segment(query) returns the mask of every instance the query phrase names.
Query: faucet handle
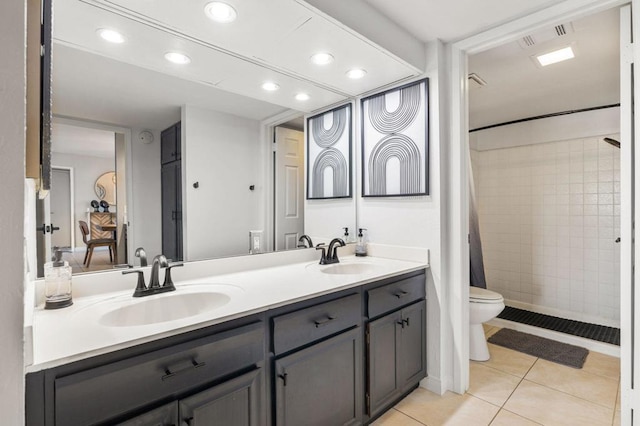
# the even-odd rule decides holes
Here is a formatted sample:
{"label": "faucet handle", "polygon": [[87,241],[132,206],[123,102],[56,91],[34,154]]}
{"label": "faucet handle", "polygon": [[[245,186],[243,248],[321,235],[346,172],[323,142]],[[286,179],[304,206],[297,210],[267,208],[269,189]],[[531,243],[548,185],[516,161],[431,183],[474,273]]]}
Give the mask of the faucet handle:
{"label": "faucet handle", "polygon": [[[180,262],[179,263],[175,263],[169,264],[166,268],[164,281],[162,287],[167,287],[168,289],[175,290],[175,288],[171,275],[171,269],[174,267],[180,267],[184,266],[184,264]],[[169,291],[171,290],[166,290]]]}
{"label": "faucet handle", "polygon": [[322,250],[322,253],[321,258],[319,263],[322,264],[326,264],[326,248],[324,243],[320,243],[316,245],[315,249],[318,250]]}
{"label": "faucet handle", "polygon": [[138,297],[142,296],[145,290],[147,289],[144,278],[144,274],[142,270],[138,269],[130,269],[132,270],[128,270],[122,271],[123,276],[125,274],[137,273],[138,275],[137,284],[134,292],[133,297]]}

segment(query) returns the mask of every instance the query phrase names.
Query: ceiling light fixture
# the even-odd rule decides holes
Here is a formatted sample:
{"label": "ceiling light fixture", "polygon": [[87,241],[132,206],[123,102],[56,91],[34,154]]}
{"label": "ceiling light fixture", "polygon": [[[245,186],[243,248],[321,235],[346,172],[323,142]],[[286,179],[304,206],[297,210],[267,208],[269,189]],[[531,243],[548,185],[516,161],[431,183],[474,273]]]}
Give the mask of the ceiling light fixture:
{"label": "ceiling light fixture", "polygon": [[310,96],[306,93],[298,93],[297,95],[296,93],[295,99],[299,101],[306,101],[310,99]]}
{"label": "ceiling light fixture", "polygon": [[181,53],[175,52],[169,52],[164,55],[165,59],[169,61],[170,62],[181,65],[185,65],[190,63],[191,59],[187,56]]}
{"label": "ceiling light fixture", "polygon": [[237,16],[236,10],[230,5],[226,3],[222,2],[211,2],[206,5],[204,9],[205,13],[208,17],[214,21],[221,23],[230,23],[236,20]]}
{"label": "ceiling light fixture", "polygon": [[262,84],[262,88],[267,91],[275,91],[279,89],[280,87],[277,83],[271,82],[266,82]]}
{"label": "ceiling light fixture", "polygon": [[331,54],[324,52],[319,52],[311,56],[311,60],[314,64],[319,65],[326,65],[332,62],[333,62],[334,58]]}
{"label": "ceiling light fixture", "polygon": [[545,54],[539,55],[535,57],[538,62],[541,66],[545,66],[549,65],[570,59],[574,58],[575,55],[571,46],[563,48]]}
{"label": "ceiling light fixture", "polygon": [[97,33],[102,39],[111,43],[120,44],[125,42],[125,37],[120,33],[114,30],[108,29],[103,28],[96,31]]}
{"label": "ceiling light fixture", "polygon": [[362,78],[367,74],[366,70],[362,69],[352,69],[346,72],[346,74],[348,78],[353,79],[358,79]]}

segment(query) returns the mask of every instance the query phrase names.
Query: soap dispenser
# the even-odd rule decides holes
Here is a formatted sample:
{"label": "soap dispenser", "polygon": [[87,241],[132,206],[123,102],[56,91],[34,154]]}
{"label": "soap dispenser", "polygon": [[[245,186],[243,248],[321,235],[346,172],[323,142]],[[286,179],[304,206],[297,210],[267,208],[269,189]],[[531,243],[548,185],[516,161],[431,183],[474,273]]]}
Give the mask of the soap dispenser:
{"label": "soap dispenser", "polygon": [[44,267],[45,279],[45,309],[58,309],[73,305],[71,290],[71,284],[72,270],[67,261],[62,261],[62,251],[58,248],[54,246],[54,255],[52,261],[46,263]]}
{"label": "soap dispenser", "polygon": [[365,228],[359,228],[355,250],[355,255],[361,257],[367,256],[367,247],[366,238],[363,233],[363,231],[367,229]]}
{"label": "soap dispenser", "polygon": [[350,239],[351,241],[349,234],[349,228],[347,227],[343,227],[344,231],[343,240],[347,243],[351,242]]}

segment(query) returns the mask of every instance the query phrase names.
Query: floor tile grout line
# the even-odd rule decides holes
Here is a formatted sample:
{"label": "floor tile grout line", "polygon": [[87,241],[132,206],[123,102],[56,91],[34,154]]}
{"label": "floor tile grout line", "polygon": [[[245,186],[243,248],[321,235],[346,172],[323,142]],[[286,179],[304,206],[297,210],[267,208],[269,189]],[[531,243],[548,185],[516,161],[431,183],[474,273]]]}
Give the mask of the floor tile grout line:
{"label": "floor tile grout line", "polygon": [[613,408],[608,407],[583,398],[564,391],[550,387],[528,379],[523,379],[525,380],[536,385],[543,387],[547,389],[555,391],[574,398],[578,399],[587,403],[595,405],[595,406],[610,410],[613,410],[615,415],[615,403]]}
{"label": "floor tile grout line", "polygon": [[394,407],[392,408],[397,411],[403,415],[410,418],[415,421],[424,426],[428,426],[428,424],[424,423],[421,421],[402,411]]}
{"label": "floor tile grout line", "polygon": [[519,413],[516,413],[512,411],[506,409],[505,406],[509,400],[517,390],[525,379],[526,376],[531,370],[535,365],[540,358],[536,358],[535,360],[520,380],[514,389],[507,398],[500,408],[500,410],[504,410],[533,422],[539,424],[538,422],[530,418]]}

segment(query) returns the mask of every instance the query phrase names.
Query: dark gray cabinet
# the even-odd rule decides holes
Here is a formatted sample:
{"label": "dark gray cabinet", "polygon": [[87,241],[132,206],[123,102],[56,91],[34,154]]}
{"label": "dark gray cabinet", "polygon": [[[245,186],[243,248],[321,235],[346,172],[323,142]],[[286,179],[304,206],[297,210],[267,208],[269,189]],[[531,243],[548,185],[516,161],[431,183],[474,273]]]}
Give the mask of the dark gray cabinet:
{"label": "dark gray cabinet", "polygon": [[179,415],[181,423],[190,426],[210,426],[214,425],[229,426],[257,426],[265,423],[262,414],[262,402],[264,398],[261,397],[263,376],[262,369],[258,369],[179,401]]}
{"label": "dark gray cabinet", "polygon": [[162,213],[162,253],[169,259],[175,261],[183,259],[182,201],[181,170],[181,161],[174,162],[162,165],[161,172],[161,179],[162,193],[161,197]]}
{"label": "dark gray cabinet", "polygon": [[361,424],[362,406],[362,342],[361,329],[357,328],[280,359],[275,362],[276,392],[276,424],[294,426],[301,425],[316,426],[335,425],[354,425]]}
{"label": "dark gray cabinet", "polygon": [[161,183],[162,193],[161,197],[162,213],[162,252],[169,259],[174,261],[183,260],[182,201],[181,154],[181,123],[179,122],[161,132]]}
{"label": "dark gray cabinet", "polygon": [[366,394],[366,412],[370,419],[374,419],[417,385],[426,375],[426,290],[424,274],[408,274],[407,276],[378,282],[367,286],[365,293],[366,316],[369,320],[366,326],[367,387]]}
{"label": "dark gray cabinet", "polygon": [[161,163],[164,164],[171,162],[176,161],[181,159],[181,123],[179,122],[161,132]]}
{"label": "dark gray cabinet", "polygon": [[375,417],[383,411],[392,403],[415,385],[426,376],[426,302],[422,300],[409,306],[386,315],[374,321],[368,322],[367,329],[368,389],[367,388],[368,413],[371,417]]}

